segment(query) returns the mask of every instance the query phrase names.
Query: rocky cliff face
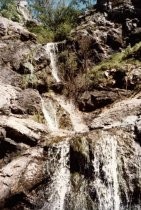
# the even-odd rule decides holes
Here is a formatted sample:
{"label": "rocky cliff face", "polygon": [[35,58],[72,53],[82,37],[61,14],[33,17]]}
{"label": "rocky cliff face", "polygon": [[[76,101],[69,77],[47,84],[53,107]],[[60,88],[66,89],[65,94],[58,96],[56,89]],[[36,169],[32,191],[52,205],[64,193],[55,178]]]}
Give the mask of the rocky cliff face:
{"label": "rocky cliff face", "polygon": [[[62,210],[116,210],[141,209],[141,203],[141,91],[140,87],[141,77],[141,69],[140,56],[141,52],[140,35],[140,1],[124,2],[119,2],[103,7],[107,1],[98,1],[96,7],[79,18],[79,26],[71,32],[70,36],[67,41],[56,43],[48,43],[44,45],[37,43],[36,36],[31,33],[20,24],[1,17],[0,18],[0,118],[0,209],[7,210],[25,209]],[[129,43],[132,47],[127,47]]]}

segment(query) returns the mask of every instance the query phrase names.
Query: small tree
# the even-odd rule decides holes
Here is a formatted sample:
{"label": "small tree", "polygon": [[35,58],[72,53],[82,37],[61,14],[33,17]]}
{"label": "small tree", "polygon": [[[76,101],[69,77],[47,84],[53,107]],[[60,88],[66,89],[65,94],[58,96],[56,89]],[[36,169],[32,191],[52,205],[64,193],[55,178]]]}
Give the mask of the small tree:
{"label": "small tree", "polygon": [[33,17],[39,21],[48,32],[50,31],[52,35],[52,31],[53,32],[55,41],[62,40],[66,39],[71,30],[76,24],[77,21],[76,20],[80,12],[75,6],[76,5],[71,3],[73,2],[70,2],[70,4],[66,4],[64,0],[58,0],[57,2],[54,0],[35,0],[29,2]]}

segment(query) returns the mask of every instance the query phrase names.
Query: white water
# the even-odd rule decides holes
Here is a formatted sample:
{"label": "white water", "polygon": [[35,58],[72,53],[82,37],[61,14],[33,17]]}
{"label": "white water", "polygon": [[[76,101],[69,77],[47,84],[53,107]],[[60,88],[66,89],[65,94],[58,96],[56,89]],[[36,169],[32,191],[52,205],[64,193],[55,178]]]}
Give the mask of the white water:
{"label": "white water", "polygon": [[54,95],[54,97],[53,95],[54,99],[58,100],[57,101],[66,112],[69,113],[70,119],[74,129],[77,132],[86,132],[88,131],[88,127],[87,126],[84,122],[80,112],[79,113],[79,109],[78,111],[71,100],[69,100],[69,101],[62,96],[60,96]]}
{"label": "white water", "polygon": [[[49,197],[47,202],[46,202],[41,210],[63,210],[64,208],[65,198],[66,194],[69,190],[70,185],[70,171],[68,165],[69,159],[69,155],[68,157],[70,146],[69,148],[69,143],[70,142],[66,141],[58,144],[57,145],[57,151],[55,157],[52,157],[52,151],[51,149],[48,153],[48,156],[52,158],[51,163],[51,167],[53,167],[55,168],[55,172],[51,176],[52,179],[51,182],[48,187],[48,191]],[[47,171],[48,169],[48,164],[47,166]],[[58,157],[58,161],[57,159],[56,157]],[[54,146],[55,148],[55,145]]]}
{"label": "white water", "polygon": [[[115,138],[107,135],[103,141],[99,141],[101,142],[96,146],[94,153],[95,155],[93,163],[96,178],[94,182],[95,190],[96,188],[97,192],[99,203],[99,210],[120,210],[120,206],[119,187],[118,180],[117,161],[117,142]],[[103,172],[104,180],[102,181],[100,177],[102,172]]]}
{"label": "white water", "polygon": [[[74,130],[74,131],[79,132],[86,132],[88,131],[88,127],[86,125],[83,121],[83,119],[79,110],[77,110],[72,102],[73,101],[67,101],[64,97],[59,95],[60,96],[54,95],[52,93],[53,98],[57,101],[66,112],[69,113],[70,117],[70,119],[72,123]],[[48,56],[49,56],[51,63],[50,63],[52,74],[52,75],[56,81],[56,82],[60,82],[60,78],[58,76],[57,60],[58,44],[59,43],[49,43],[44,47],[46,51]],[[49,108],[46,113],[45,109],[46,110],[45,106],[43,106],[43,112],[46,119],[46,121],[50,121],[48,118],[49,114]],[[53,123],[51,120],[51,130],[53,131]],[[58,126],[57,127],[58,129]]]}
{"label": "white water", "polygon": [[59,130],[59,126],[57,121],[56,112],[56,111],[53,105],[51,100],[49,99],[48,98],[46,104],[45,101],[41,98],[42,107],[42,111],[44,115],[44,117],[47,123],[49,130],[53,132],[53,131],[57,131]]}
{"label": "white water", "polygon": [[44,50],[45,48],[46,52],[50,59],[50,63],[51,71],[53,78],[57,81],[55,82],[60,82],[60,79],[58,75],[57,60],[58,44],[59,43],[47,43],[49,44],[45,45]]}
{"label": "white water", "polygon": [[[99,142],[96,146],[94,153],[95,156],[93,161],[93,165],[95,173],[95,179],[93,185],[97,192],[98,198],[98,210],[120,210],[119,184],[118,181],[117,158],[117,142],[115,138],[107,135],[101,140]],[[70,192],[70,171],[68,167],[69,157],[68,155],[69,151],[69,143],[63,142],[59,143],[48,151],[48,157],[51,164],[47,166],[47,171],[50,171],[50,168],[54,168],[53,174],[50,174],[51,180],[48,184],[47,191],[48,199],[43,206],[42,210],[61,210],[65,209],[65,199],[68,192]],[[59,124],[58,126],[56,111],[57,113],[57,109],[53,104],[54,99],[69,115],[69,116],[75,132],[86,132],[89,130],[87,126],[84,122],[81,113],[75,106],[71,100],[67,101],[65,97],[60,95],[56,95],[52,93],[51,96],[53,100],[49,99],[45,102],[42,98],[42,110],[50,131],[52,132],[57,131],[58,135],[60,133]],[[44,47],[51,61],[50,65],[52,73],[52,75],[56,81],[56,82],[60,82],[60,79],[58,75],[57,60],[57,55],[58,47],[57,43],[49,43]],[[101,177],[101,173],[103,173],[103,180]],[[56,147],[56,152],[52,151]],[[53,157],[52,154],[57,154]]]}

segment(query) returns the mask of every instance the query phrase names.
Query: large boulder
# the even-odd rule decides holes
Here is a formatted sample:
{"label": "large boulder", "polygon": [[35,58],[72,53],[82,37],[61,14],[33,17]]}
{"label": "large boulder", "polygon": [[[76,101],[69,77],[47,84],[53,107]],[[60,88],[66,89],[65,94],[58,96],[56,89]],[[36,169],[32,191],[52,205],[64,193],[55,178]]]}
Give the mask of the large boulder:
{"label": "large boulder", "polygon": [[25,152],[19,157],[8,164],[0,170],[0,205],[1,209],[3,207],[5,202],[8,198],[13,196],[17,194],[25,193],[43,180],[44,172],[43,150],[44,149],[39,148],[35,148],[37,149],[30,149]]}

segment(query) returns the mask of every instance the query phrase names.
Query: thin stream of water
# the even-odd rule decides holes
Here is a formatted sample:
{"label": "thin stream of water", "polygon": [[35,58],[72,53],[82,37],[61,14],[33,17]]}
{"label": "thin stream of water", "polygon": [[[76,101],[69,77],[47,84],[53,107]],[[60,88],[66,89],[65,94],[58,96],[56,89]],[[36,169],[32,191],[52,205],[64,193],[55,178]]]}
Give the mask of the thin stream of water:
{"label": "thin stream of water", "polygon": [[60,79],[58,75],[57,60],[58,44],[59,43],[49,43],[44,47],[46,51],[46,52],[50,59],[50,63],[51,71],[53,78],[57,81],[55,82],[60,82]]}

